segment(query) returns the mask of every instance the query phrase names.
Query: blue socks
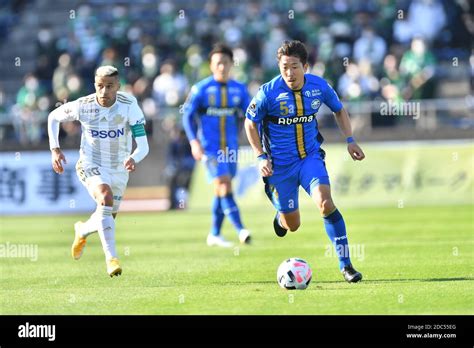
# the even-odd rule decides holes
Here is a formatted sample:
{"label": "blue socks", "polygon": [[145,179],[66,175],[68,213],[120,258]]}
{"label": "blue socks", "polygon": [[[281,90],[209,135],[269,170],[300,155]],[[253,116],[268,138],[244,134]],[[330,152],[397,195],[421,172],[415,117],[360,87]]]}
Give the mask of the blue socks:
{"label": "blue socks", "polygon": [[211,234],[215,236],[221,235],[220,234],[220,230],[225,216],[222,209],[221,204],[221,198],[217,196],[215,196],[212,202],[212,221]]}
{"label": "blue socks", "polygon": [[348,243],[346,232],[345,224],[342,216],[337,209],[324,218],[324,223],[327,234],[329,238],[334,246],[337,255],[339,260],[339,268],[341,269],[351,263],[350,259]]}
{"label": "blue socks", "polygon": [[240,216],[239,208],[237,206],[232,193],[231,193],[226,196],[220,198],[221,204],[221,208],[223,212],[229,219],[237,231],[238,232],[242,229],[244,228],[241,221]]}

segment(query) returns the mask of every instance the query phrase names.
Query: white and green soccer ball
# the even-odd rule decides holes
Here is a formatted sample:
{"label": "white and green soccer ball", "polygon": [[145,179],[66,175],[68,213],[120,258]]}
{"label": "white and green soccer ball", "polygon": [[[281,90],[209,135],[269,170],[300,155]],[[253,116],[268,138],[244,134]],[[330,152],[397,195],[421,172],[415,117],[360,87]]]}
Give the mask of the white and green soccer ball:
{"label": "white and green soccer ball", "polygon": [[298,258],[291,258],[282,262],[278,268],[277,273],[277,280],[279,285],[283,288],[290,290],[294,289],[303,290],[307,288],[312,278],[312,271],[309,265],[305,260]]}

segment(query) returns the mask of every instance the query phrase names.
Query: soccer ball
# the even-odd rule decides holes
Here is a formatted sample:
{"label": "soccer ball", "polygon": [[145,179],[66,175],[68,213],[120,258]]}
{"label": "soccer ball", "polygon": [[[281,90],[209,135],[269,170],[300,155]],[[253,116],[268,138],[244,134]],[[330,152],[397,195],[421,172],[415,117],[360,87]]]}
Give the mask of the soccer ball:
{"label": "soccer ball", "polygon": [[307,288],[312,278],[312,271],[309,265],[305,260],[298,258],[291,258],[282,262],[278,268],[277,273],[277,279],[278,283],[281,287],[289,290],[294,289],[303,290]]}

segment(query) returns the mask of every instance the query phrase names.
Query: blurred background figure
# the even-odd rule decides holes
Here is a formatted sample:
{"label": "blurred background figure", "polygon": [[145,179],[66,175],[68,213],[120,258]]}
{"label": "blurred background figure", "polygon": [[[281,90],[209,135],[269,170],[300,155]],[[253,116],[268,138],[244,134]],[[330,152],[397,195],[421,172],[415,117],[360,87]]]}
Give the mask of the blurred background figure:
{"label": "blurred background figure", "polygon": [[436,61],[434,56],[431,52],[427,50],[425,41],[421,38],[414,38],[411,43],[411,49],[403,54],[400,64],[400,71],[402,79],[404,79],[404,89],[403,94],[405,99],[411,99],[434,98],[434,84],[433,80],[435,72],[435,65]]}
{"label": "blurred background figure", "polygon": [[176,107],[185,99],[188,88],[187,81],[183,74],[179,73],[176,69],[174,61],[170,60],[165,60],[161,66],[159,75],[154,79],[153,86],[153,98],[158,105]]}
{"label": "blurred background figure", "polygon": [[192,155],[191,149],[185,133],[183,129],[177,126],[175,126],[172,131],[171,139],[168,147],[167,160],[165,171],[168,178],[168,183],[170,202],[170,209],[183,209],[187,208],[188,204],[189,191],[190,187],[193,170],[195,165],[195,161]]}

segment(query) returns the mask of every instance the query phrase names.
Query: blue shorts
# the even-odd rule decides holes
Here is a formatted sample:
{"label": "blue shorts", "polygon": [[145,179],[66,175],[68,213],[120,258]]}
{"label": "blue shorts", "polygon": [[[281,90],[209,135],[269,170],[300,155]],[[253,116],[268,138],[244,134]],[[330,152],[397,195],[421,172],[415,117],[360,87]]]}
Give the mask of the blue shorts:
{"label": "blue shorts", "polygon": [[313,189],[320,184],[330,185],[329,179],[324,160],[325,154],[322,149],[300,161],[289,166],[273,166],[274,175],[264,178],[265,186],[265,192],[275,208],[280,212],[285,213],[289,213],[298,209],[298,195],[300,185],[311,196]]}
{"label": "blue shorts", "polygon": [[203,161],[207,171],[208,180],[211,181],[216,178],[227,175],[232,178],[236,175],[237,169],[237,158],[232,158],[222,159],[216,156],[207,154]]}

